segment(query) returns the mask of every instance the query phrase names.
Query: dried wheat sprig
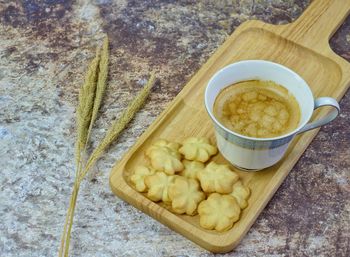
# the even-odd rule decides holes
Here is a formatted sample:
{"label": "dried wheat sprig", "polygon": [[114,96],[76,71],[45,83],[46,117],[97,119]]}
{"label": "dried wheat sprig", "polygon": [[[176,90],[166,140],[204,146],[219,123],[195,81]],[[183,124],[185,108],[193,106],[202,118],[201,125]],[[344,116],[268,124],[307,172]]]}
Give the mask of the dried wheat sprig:
{"label": "dried wheat sprig", "polygon": [[[79,92],[79,102],[77,110],[77,130],[76,153],[76,177],[77,179],[82,169],[81,156],[81,150],[85,147],[87,140],[88,129],[91,120],[92,106],[94,102],[95,91],[96,87],[96,83],[98,72],[98,67],[100,56],[99,52],[101,51],[97,48],[95,57],[89,65],[88,70],[85,77],[84,83]],[[65,220],[64,229],[61,240],[61,244],[59,252],[59,256],[62,256],[65,243],[70,236],[68,236],[67,231],[70,235],[70,224],[72,220],[73,215],[71,206],[76,200],[77,195],[76,184],[79,181],[76,181],[75,184],[70,201],[70,206],[67,212],[66,218]]]}
{"label": "dried wheat sprig", "polygon": [[116,139],[126,126],[132,119],[137,111],[141,108],[148,96],[153,86],[155,81],[155,77],[154,72],[152,72],[149,81],[128,106],[126,110],[122,113],[120,118],[113,123],[100,143],[92,153],[89,158],[83,171],[80,175],[80,181],[82,181],[85,176],[90,169],[100,157],[112,142]]}
{"label": "dried wheat sprig", "polygon": [[[79,102],[77,110],[77,130],[76,153],[76,161],[77,165],[76,172],[76,178],[81,171],[81,153],[82,149],[85,145],[87,140],[87,131],[91,117],[91,102],[92,104],[95,92],[97,75],[97,69],[99,62],[99,48],[97,48],[95,57],[89,65],[88,70],[86,74],[84,83],[79,92]],[[62,256],[64,247],[67,237],[67,232],[68,226],[72,216],[71,208],[69,207],[66,217],[63,234],[62,234],[60,251],[58,256]],[[75,187],[74,187],[70,201],[70,206],[74,202],[73,198],[75,197]]]}
{"label": "dried wheat sprig", "polygon": [[103,43],[100,59],[99,64],[98,80],[97,81],[96,90],[91,119],[88,131],[87,138],[89,138],[91,133],[92,128],[97,116],[102,100],[106,87],[106,82],[108,74],[109,54],[109,43],[108,36],[106,36]]}

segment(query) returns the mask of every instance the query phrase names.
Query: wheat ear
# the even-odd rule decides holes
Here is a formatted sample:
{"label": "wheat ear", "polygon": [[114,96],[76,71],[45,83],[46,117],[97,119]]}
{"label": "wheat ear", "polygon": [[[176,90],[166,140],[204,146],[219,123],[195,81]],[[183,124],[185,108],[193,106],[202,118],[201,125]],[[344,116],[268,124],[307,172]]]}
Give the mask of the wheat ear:
{"label": "wheat ear", "polygon": [[116,139],[126,126],[131,120],[134,116],[137,111],[141,108],[148,96],[152,87],[153,87],[155,80],[155,76],[153,71],[148,82],[141,91],[135,98],[128,106],[126,110],[122,113],[120,118],[113,123],[100,143],[92,153],[89,158],[85,167],[83,171],[80,175],[80,181],[83,179],[89,170],[100,157],[112,142],[116,140]]}
{"label": "wheat ear", "polygon": [[96,90],[91,119],[88,131],[87,138],[89,138],[91,133],[92,128],[97,116],[102,100],[106,87],[106,83],[108,74],[109,54],[109,41],[107,36],[106,36],[103,43],[100,60],[99,65],[98,79],[97,81]]}
{"label": "wheat ear", "polygon": [[79,94],[79,102],[77,110],[77,131],[76,156],[78,167],[81,160],[81,152],[85,147],[87,143],[88,137],[88,132],[91,121],[92,112],[93,108],[96,89],[96,83],[98,75],[98,68],[100,57],[100,48],[98,47],[96,51],[96,55],[89,66],[86,76],[84,84],[81,88]]}

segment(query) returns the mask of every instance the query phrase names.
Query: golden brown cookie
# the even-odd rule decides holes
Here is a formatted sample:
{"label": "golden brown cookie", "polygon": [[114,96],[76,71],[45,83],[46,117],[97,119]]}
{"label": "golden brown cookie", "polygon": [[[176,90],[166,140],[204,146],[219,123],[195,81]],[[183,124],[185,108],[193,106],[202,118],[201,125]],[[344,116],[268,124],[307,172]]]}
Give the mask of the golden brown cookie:
{"label": "golden brown cookie", "polygon": [[238,221],[240,214],[241,210],[239,206],[234,197],[230,195],[221,195],[217,193],[212,193],[208,198],[208,199],[201,202],[198,207],[198,211],[200,218],[200,226],[206,229],[210,229],[210,230],[214,229],[221,232],[228,230],[233,226],[234,222]]}
{"label": "golden brown cookie", "polygon": [[135,168],[134,173],[130,178],[130,179],[134,186],[137,191],[141,192],[145,192],[147,189],[147,188],[144,182],[145,177],[152,175],[156,172],[155,171],[153,168],[139,165]]}
{"label": "golden brown cookie", "polygon": [[241,209],[237,203],[234,197],[227,195],[221,195],[217,193],[209,195],[208,199],[201,202],[198,207],[199,219],[199,223],[203,228],[208,229],[214,229],[221,232],[224,231],[229,230],[236,221],[239,220],[239,216],[241,212]]}
{"label": "golden brown cookie", "polygon": [[179,150],[179,152],[185,156],[185,159],[189,160],[193,160],[197,161],[204,162],[208,161],[211,156],[216,154],[217,153],[217,149],[215,146],[211,145],[208,139],[207,138],[203,138],[189,137],[184,141],[182,146]]}
{"label": "golden brown cookie", "polygon": [[215,192],[219,193],[228,194],[232,192],[232,187],[235,182],[239,179],[238,175],[230,169],[228,165],[218,164],[212,161],[202,170],[198,171],[197,178],[199,179],[202,190],[207,193],[211,193]]}
{"label": "golden brown cookie", "polygon": [[179,151],[177,150],[179,149],[181,145],[179,143],[173,142],[163,139],[159,139],[155,141],[152,145],[153,146],[162,147],[166,147],[171,149],[175,151]]}
{"label": "golden brown cookie", "polygon": [[168,140],[160,139],[155,142],[148,148],[146,152],[146,156],[150,159],[152,167],[159,171],[163,171],[168,174],[172,175],[177,172],[182,171],[184,167],[181,161],[181,155],[178,151],[180,145],[176,143],[172,142],[168,142]]}
{"label": "golden brown cookie", "polygon": [[175,176],[169,176],[163,172],[156,172],[155,174],[145,177],[145,185],[147,186],[148,190],[147,197],[153,201],[157,202],[158,201],[162,200],[164,202],[169,202],[171,201],[169,197],[168,190],[170,185],[174,182]]}
{"label": "golden brown cookie", "polygon": [[204,164],[201,162],[195,161],[183,160],[182,162],[184,166],[184,170],[179,173],[180,176],[183,176],[188,178],[197,179],[197,172],[205,168]]}
{"label": "golden brown cookie", "polygon": [[233,189],[230,195],[234,196],[241,209],[243,209],[247,207],[248,206],[248,202],[247,201],[250,195],[250,191],[249,187],[243,185],[242,181],[238,180],[233,186]]}
{"label": "golden brown cookie", "polygon": [[175,179],[174,183],[169,186],[168,193],[170,198],[172,202],[172,210],[176,213],[181,214],[185,213],[189,215],[195,215],[198,204],[205,199],[205,195],[200,189],[199,184],[197,180],[178,176]]}

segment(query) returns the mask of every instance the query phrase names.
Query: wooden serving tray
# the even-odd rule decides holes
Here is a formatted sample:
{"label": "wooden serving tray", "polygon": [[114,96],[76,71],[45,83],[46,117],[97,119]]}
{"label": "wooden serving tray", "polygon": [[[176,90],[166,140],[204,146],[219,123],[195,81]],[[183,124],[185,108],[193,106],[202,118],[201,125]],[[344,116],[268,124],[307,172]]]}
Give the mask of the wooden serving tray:
{"label": "wooden serving tray", "polygon": [[[167,108],[139,139],[136,143],[117,165],[113,168],[110,178],[110,185],[114,193],[134,206],[206,249],[213,252],[228,252],[236,246],[247,232],[316,134],[318,130],[307,132],[295,138],[283,160],[276,165],[263,171],[250,173],[237,171],[245,184],[248,184],[252,192],[249,202],[249,206],[242,212],[240,220],[229,231],[220,233],[203,229],[199,225],[199,216],[174,215],[163,206],[151,201],[130,186],[129,179],[131,173],[136,165],[145,163],[144,153],[146,148],[156,139],[161,138],[179,142],[190,136],[202,136],[209,137],[214,140],[214,129],[204,106],[204,90],[209,80],[216,71],[229,64],[240,60],[253,59],[269,60],[287,66],[302,76],[310,86],[315,97],[324,96],[332,96],[339,100],[345,93],[350,83],[350,64],[333,52],[329,46],[329,39],[350,12],[350,0],[314,0],[300,18],[291,24],[283,25],[272,25],[257,21],[249,21],[239,26],[236,30],[196,74]],[[220,154],[214,158],[220,163],[227,162]],[[324,110],[316,113],[314,118],[326,114]]]}

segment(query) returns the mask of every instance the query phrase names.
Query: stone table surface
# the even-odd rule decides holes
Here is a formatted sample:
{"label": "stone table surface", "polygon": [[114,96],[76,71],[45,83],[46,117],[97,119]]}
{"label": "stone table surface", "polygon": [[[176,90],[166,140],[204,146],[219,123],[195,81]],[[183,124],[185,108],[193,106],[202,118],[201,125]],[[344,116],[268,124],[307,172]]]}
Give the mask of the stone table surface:
{"label": "stone table surface", "polygon": [[[0,0],[0,246],[0,256],[56,256],[74,177],[75,107],[77,103],[77,96],[88,62],[94,54],[95,47],[107,32],[111,41],[111,60],[108,90],[93,136],[93,146],[102,137],[111,121],[118,117],[121,111],[145,83],[151,70],[157,70],[159,81],[146,104],[118,140],[97,164],[97,168],[82,185],[78,201],[72,238],[71,256],[207,256],[213,255],[114,196],[109,187],[108,180],[111,168],[177,94],[189,79],[234,30],[242,22],[251,19],[259,19],[276,24],[291,22],[309,5],[309,0],[257,0],[181,1],[83,0]],[[320,132],[237,248],[225,256],[350,256],[350,202],[350,147],[350,91],[341,102],[342,113],[336,121],[322,128]],[[331,40],[331,46],[339,54],[350,61],[350,18],[344,24]]]}

